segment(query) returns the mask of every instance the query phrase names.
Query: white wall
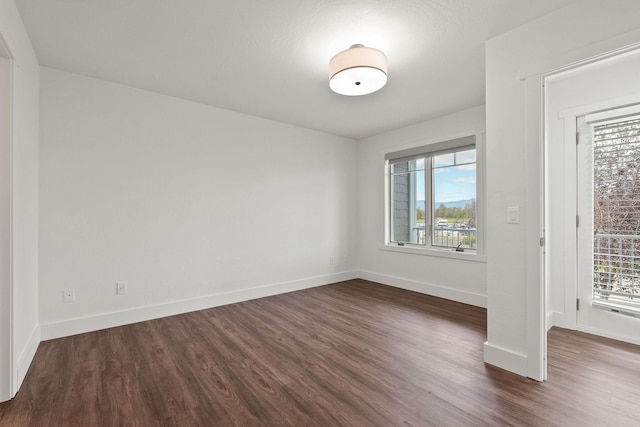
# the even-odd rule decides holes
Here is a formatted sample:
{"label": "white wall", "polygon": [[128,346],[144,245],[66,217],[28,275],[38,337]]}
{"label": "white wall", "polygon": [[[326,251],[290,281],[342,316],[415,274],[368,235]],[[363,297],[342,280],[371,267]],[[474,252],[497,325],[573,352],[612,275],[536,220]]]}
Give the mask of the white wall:
{"label": "white wall", "polygon": [[[37,273],[38,255],[38,120],[39,88],[39,66],[22,22],[13,1],[9,0],[0,0],[0,34],[12,60],[11,75],[11,183],[11,269],[10,302],[4,298],[7,294],[6,283],[3,283],[3,299],[1,310],[6,314],[8,309],[11,314],[11,340],[10,344],[11,372],[9,382],[5,375],[0,376],[0,401],[8,399],[16,393],[30,364],[40,339],[38,325],[38,277]],[[6,343],[3,335],[2,354],[6,353]],[[0,368],[5,371],[6,362]],[[2,320],[6,322],[6,315]]]}
{"label": "white wall", "polygon": [[[537,300],[540,290],[539,274],[540,256],[537,230],[540,225],[540,199],[538,151],[542,142],[539,133],[541,100],[540,74],[639,40],[637,31],[640,3],[635,0],[615,0],[606,2],[590,0],[578,2],[489,41],[486,46],[487,148],[487,241],[488,340],[485,349],[485,361],[524,375],[540,378],[542,361],[538,343],[544,331],[539,321],[544,315],[541,310],[542,302]],[[510,206],[520,206],[523,210],[520,225],[506,224],[506,208]]]}
{"label": "white wall", "polygon": [[[356,257],[356,145],[355,141],[51,69],[41,69],[40,229],[40,317],[44,339],[338,281],[355,277]],[[76,302],[63,304],[62,290],[74,288]],[[115,292],[116,281],[128,281],[128,294],[118,296]]]}
{"label": "white wall", "polygon": [[357,230],[360,277],[390,285],[484,307],[486,303],[486,273],[484,259],[472,261],[389,251],[382,249],[384,242],[384,214],[385,204],[384,185],[385,181],[384,166],[384,153],[409,146],[449,139],[453,136],[460,136],[467,131],[474,132],[485,127],[485,106],[480,106],[436,119],[364,139],[358,142],[358,217]]}

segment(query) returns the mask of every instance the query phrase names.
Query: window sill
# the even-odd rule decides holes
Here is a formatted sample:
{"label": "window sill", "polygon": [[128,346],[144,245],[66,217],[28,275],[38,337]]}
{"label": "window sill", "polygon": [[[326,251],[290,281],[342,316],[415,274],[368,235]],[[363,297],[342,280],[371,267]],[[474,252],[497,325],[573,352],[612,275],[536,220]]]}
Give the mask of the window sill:
{"label": "window sill", "polygon": [[455,250],[449,249],[422,248],[418,247],[405,245],[406,246],[399,246],[395,244],[384,244],[379,246],[380,250],[395,252],[406,253],[425,256],[429,256],[461,260],[473,262],[477,262],[486,263],[486,256],[478,254],[474,252],[456,252]]}

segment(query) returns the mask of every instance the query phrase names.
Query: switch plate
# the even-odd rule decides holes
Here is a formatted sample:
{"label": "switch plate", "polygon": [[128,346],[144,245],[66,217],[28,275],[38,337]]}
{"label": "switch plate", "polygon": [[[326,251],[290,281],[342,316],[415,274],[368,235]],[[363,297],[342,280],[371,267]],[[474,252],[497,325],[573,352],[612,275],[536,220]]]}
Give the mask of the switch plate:
{"label": "switch plate", "polygon": [[519,207],[508,207],[507,210],[507,223],[510,224],[516,224],[520,223],[520,211]]}
{"label": "switch plate", "polygon": [[75,290],[73,289],[67,289],[63,290],[63,302],[66,303],[70,303],[75,301]]}
{"label": "switch plate", "polygon": [[119,295],[127,294],[127,282],[125,281],[121,281],[123,282],[117,282],[116,285],[116,294]]}

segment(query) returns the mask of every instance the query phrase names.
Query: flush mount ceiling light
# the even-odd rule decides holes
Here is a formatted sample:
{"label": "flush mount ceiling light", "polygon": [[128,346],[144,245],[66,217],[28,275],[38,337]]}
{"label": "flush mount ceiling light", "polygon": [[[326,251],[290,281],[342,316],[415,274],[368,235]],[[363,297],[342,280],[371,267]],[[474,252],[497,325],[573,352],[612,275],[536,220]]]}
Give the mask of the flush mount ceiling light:
{"label": "flush mount ceiling light", "polygon": [[332,90],[339,94],[351,96],[365,95],[375,92],[383,87],[387,81],[387,58],[384,53],[376,49],[364,46],[360,44],[354,44],[350,48],[335,55],[329,62],[329,74],[330,80],[329,85]]}

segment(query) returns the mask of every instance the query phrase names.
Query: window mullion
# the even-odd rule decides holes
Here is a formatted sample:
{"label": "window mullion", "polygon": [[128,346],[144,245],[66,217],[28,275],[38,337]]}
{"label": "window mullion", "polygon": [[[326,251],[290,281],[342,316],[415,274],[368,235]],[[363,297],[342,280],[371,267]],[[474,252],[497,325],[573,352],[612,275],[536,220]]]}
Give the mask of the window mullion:
{"label": "window mullion", "polygon": [[395,241],[395,238],[393,228],[393,208],[394,200],[393,193],[394,195],[393,188],[393,176],[391,167],[387,162],[388,183],[389,193],[388,204],[387,208],[389,217],[389,224],[388,237],[390,242]]}
{"label": "window mullion", "polygon": [[433,212],[433,201],[432,178],[432,157],[427,157],[425,160],[425,171],[424,175],[425,183],[424,189],[425,211],[425,227],[429,226],[425,230],[425,234],[429,233],[425,237],[425,247],[432,247],[434,217]]}
{"label": "window mullion", "polygon": [[408,174],[409,178],[408,182],[409,186],[409,192],[408,190],[409,198],[408,202],[409,208],[409,225],[408,223],[409,231],[409,235],[408,242],[413,243],[414,233],[416,233],[416,242],[414,243],[419,243],[419,240],[417,232],[415,228],[417,224],[416,205],[417,179],[417,173],[418,172],[414,171]]}

